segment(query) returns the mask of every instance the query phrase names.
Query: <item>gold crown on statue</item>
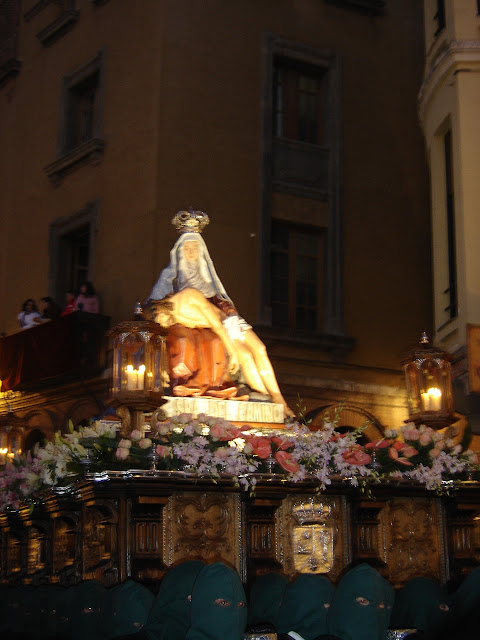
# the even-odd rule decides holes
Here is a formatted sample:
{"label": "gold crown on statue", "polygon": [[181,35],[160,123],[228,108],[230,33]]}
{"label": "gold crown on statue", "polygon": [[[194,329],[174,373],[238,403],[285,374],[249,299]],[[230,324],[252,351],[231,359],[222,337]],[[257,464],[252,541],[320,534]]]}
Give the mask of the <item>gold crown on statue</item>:
{"label": "gold crown on statue", "polygon": [[195,211],[191,208],[187,211],[178,211],[172,220],[172,223],[179,233],[194,232],[201,233],[205,227],[209,224],[209,218],[207,214],[201,211]]}

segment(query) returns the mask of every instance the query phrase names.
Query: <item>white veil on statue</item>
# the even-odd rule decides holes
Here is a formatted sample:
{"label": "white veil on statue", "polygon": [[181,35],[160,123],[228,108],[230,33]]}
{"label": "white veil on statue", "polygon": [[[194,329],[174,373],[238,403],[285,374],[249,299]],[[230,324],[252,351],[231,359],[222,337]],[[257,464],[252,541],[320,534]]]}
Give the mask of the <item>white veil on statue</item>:
{"label": "white veil on statue", "polygon": [[[160,300],[169,294],[178,292],[187,287],[192,287],[202,292],[207,299],[216,295],[223,299],[233,303],[227,294],[216,272],[204,240],[199,232],[186,232],[181,234],[170,252],[170,263],[161,273],[149,296],[149,300]],[[184,244],[189,241],[197,241],[199,252],[198,262],[191,273],[187,273],[188,265],[183,259],[182,250]]]}

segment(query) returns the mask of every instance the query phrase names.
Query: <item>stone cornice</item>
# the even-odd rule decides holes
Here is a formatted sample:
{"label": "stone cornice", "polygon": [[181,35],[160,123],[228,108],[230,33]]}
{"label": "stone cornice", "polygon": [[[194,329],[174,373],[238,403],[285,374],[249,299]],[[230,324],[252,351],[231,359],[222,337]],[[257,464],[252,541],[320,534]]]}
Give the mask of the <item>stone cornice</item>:
{"label": "stone cornice", "polygon": [[453,41],[435,57],[430,67],[426,69],[424,79],[418,94],[418,103],[420,119],[423,124],[426,107],[436,89],[449,75],[459,71],[460,67],[464,69],[472,70],[480,67],[480,40],[468,40],[464,41]]}

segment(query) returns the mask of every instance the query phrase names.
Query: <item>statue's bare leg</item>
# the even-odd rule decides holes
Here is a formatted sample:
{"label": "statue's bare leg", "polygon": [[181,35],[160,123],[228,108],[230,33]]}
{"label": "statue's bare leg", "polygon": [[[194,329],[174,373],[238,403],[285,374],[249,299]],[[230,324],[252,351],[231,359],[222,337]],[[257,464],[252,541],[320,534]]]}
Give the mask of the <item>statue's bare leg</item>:
{"label": "statue's bare leg", "polygon": [[[275,374],[267,353],[265,345],[250,328],[243,334],[244,338],[243,344],[252,354],[255,361],[255,369],[268,393],[271,397],[273,402],[279,403],[284,405],[286,416],[294,417],[294,412],[290,409],[282,395],[277,382]],[[235,341],[237,345],[239,341]]]}
{"label": "statue's bare leg", "polygon": [[248,385],[254,390],[267,395],[271,395],[264,383],[258,371],[257,364],[253,355],[244,342],[238,340],[234,340],[238,358],[242,372]]}

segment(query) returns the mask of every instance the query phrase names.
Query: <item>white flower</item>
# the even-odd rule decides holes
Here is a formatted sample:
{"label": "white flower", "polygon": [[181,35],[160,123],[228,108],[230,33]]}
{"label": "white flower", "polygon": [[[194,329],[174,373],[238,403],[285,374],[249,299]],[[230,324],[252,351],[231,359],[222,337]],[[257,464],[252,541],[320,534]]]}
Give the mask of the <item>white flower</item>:
{"label": "white flower", "polygon": [[396,439],[398,436],[398,431],[394,429],[387,428],[384,432],[384,436],[387,438],[391,438]]}
{"label": "white flower", "polygon": [[149,438],[142,438],[138,443],[139,447],[143,449],[146,449],[152,446],[152,440]]}

